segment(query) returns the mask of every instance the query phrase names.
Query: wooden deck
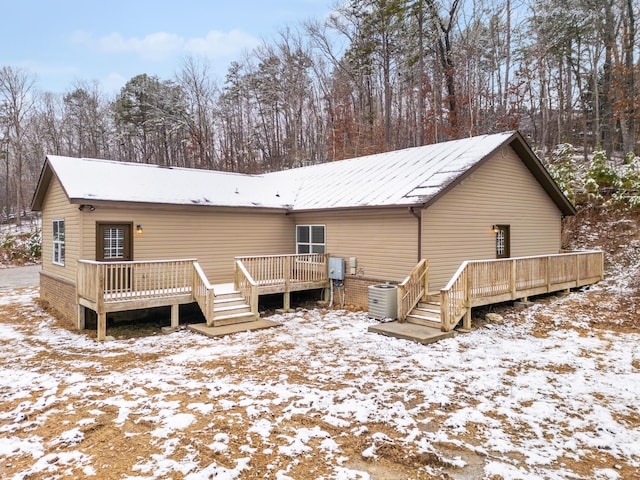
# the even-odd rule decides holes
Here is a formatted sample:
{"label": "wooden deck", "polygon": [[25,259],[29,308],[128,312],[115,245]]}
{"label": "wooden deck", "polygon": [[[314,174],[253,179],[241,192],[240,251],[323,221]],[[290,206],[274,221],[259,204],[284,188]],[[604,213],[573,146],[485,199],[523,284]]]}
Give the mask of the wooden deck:
{"label": "wooden deck", "polygon": [[603,251],[576,251],[557,254],[492,260],[468,261],[463,263],[444,289],[436,294],[428,294],[428,261],[421,261],[398,287],[398,321],[412,323],[431,328],[439,328],[444,332],[452,331],[463,319],[463,329],[468,330],[471,326],[471,312],[474,307],[516,300],[526,301],[528,297],[576,288],[596,283],[604,278]]}
{"label": "wooden deck", "polygon": [[179,321],[179,305],[197,302],[206,320],[206,327],[212,328],[254,321],[259,318],[258,307],[259,295],[282,292],[285,296],[285,308],[289,309],[289,294],[293,291],[322,288],[328,285],[328,254],[309,254],[251,257],[238,257],[235,261],[234,283],[229,285],[212,285],[195,259],[122,262],[101,262],[82,260],[78,262],[77,281],[78,329],[84,329],[86,308],[94,310],[98,315],[97,338],[102,341],[106,336],[106,313],[164,306],[171,306],[171,326],[177,328]]}
{"label": "wooden deck", "polygon": [[[78,262],[77,281],[78,329],[84,329],[85,308],[94,310],[98,315],[97,338],[102,341],[106,335],[106,313],[164,306],[171,306],[171,325],[177,328],[179,321],[179,305],[197,302],[206,320],[205,327],[209,329],[254,321],[259,318],[258,301],[260,295],[279,293],[284,295],[284,309],[290,309],[290,292],[328,287],[328,254],[303,254],[236,257],[233,284],[212,285],[195,259],[122,262],[101,262],[82,260]],[[603,253],[599,251],[582,251],[539,256],[464,262],[446,287],[434,295],[427,294],[429,262],[425,260],[418,263],[403,282],[398,285],[398,323],[409,323],[446,332],[453,330],[462,319],[464,329],[470,328],[472,308],[497,303],[593,284],[603,278]],[[405,335],[406,327],[393,326],[388,334]]]}

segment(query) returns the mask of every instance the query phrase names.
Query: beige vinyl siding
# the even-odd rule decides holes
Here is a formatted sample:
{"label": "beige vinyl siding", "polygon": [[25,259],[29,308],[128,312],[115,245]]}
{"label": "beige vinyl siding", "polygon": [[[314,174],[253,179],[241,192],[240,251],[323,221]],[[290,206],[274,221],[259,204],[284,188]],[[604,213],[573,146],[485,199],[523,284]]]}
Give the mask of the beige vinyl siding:
{"label": "beige vinyl siding", "polygon": [[[70,204],[68,199],[55,175],[52,179],[43,204],[42,213],[42,268],[43,272],[72,281],[75,285],[76,277],[76,264],[79,257],[80,247],[80,236],[79,213],[77,205]],[[53,220],[65,220],[65,257],[63,266],[52,262],[53,253],[52,224]]]}
{"label": "beige vinyl siding", "polygon": [[461,183],[448,192],[434,204],[423,210],[423,257],[430,261],[430,291],[443,288],[464,260],[496,258],[495,245],[495,233],[490,231],[493,224],[510,225],[511,257],[558,253],[561,245],[561,212],[535,179],[510,146],[505,146]]}
{"label": "beige vinyl siding", "polygon": [[293,215],[295,224],[326,224],[326,251],[333,256],[346,259],[347,274],[349,270],[349,257],[357,257],[357,276],[392,281],[401,281],[417,263],[417,236],[418,226],[417,219],[404,208],[397,209],[376,209],[299,213]]}
{"label": "beige vinyl siding", "polygon": [[[282,212],[269,212],[258,210],[225,210],[202,207],[146,207],[142,208],[132,205],[127,208],[96,207],[94,212],[83,211],[84,232],[83,239],[84,245],[83,258],[95,260],[96,222],[133,223],[133,260],[148,260],[194,258],[198,260],[210,282],[215,283],[233,282],[234,256],[295,253],[294,223]],[[144,229],[141,235],[134,233],[138,224]]]}

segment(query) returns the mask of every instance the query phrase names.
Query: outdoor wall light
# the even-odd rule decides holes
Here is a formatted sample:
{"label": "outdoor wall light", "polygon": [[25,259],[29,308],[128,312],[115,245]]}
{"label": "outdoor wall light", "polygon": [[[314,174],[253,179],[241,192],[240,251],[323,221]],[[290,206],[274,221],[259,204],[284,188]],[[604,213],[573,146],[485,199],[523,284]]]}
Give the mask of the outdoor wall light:
{"label": "outdoor wall light", "polygon": [[90,211],[94,211],[95,209],[94,205],[82,204],[78,207],[80,211],[85,211],[83,210],[87,209]]}
{"label": "outdoor wall light", "polygon": [[140,235],[143,233],[143,229],[141,225],[142,224],[137,224],[136,227],[136,232],[139,236]]}
{"label": "outdoor wall light", "polygon": [[498,233],[499,231],[499,230],[498,226],[494,224],[494,225],[491,226],[491,232],[494,233]]}

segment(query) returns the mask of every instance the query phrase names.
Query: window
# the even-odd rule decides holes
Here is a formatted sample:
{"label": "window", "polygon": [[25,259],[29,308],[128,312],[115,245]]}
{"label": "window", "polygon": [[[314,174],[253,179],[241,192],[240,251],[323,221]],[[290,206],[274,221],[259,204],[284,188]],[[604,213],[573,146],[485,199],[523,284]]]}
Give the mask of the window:
{"label": "window", "polygon": [[52,262],[55,264],[64,266],[65,256],[65,231],[64,220],[53,220],[52,227],[52,237],[53,251]]}
{"label": "window", "polygon": [[325,253],[325,225],[296,225],[296,250],[298,254],[317,253]]}
{"label": "window", "polygon": [[124,257],[124,230],[116,227],[105,228],[103,237],[104,245],[104,259],[120,259]]}

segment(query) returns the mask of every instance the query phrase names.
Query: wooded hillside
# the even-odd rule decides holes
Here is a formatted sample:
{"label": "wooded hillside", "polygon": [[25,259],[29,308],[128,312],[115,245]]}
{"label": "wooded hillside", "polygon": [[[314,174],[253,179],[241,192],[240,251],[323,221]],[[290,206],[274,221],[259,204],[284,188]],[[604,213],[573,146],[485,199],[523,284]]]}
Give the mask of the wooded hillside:
{"label": "wooded hillside", "polygon": [[22,210],[29,204],[45,153],[244,172],[258,172],[282,169],[498,131],[520,129],[545,158],[560,144],[571,144],[586,159],[600,144],[607,163],[639,148],[639,98],[636,28],[637,0],[441,0],[350,0],[339,5],[329,17],[290,26],[230,66],[224,79],[213,78],[211,67],[203,59],[186,58],[173,78],[162,79],[142,73],[130,79],[118,93],[110,96],[89,80],[70,85],[64,94],[40,91],[34,74],[13,65],[0,66],[0,210],[6,215]]}

